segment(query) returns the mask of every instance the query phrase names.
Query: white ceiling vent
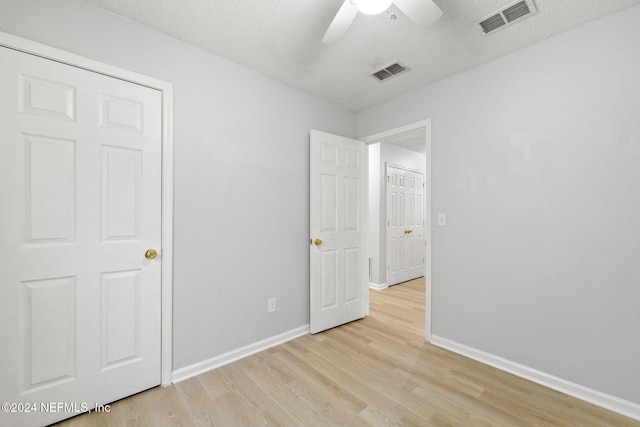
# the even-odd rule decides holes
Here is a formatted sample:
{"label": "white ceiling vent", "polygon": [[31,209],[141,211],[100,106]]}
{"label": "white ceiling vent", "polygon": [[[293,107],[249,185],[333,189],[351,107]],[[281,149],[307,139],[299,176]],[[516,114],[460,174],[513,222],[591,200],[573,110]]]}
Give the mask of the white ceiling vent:
{"label": "white ceiling vent", "polygon": [[492,13],[483,19],[478,23],[485,35],[505,27],[522,18],[533,14],[537,12],[535,5],[533,0],[518,0],[497,11]]}
{"label": "white ceiling vent", "polygon": [[380,81],[382,81],[399,74],[405,72],[409,70],[406,66],[400,65],[397,61],[373,72],[369,74],[371,76],[375,78]]}

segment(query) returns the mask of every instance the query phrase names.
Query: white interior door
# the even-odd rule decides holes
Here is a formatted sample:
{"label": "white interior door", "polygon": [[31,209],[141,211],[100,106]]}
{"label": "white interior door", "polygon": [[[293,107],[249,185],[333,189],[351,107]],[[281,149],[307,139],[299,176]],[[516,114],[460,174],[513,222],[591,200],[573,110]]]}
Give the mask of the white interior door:
{"label": "white interior door", "polygon": [[[21,405],[22,413],[0,412],[0,425],[45,425],[160,384],[160,330],[161,260],[144,257],[148,248],[161,249],[161,92],[6,48],[0,47],[0,242],[0,320],[0,401]],[[25,404],[34,405],[24,414]],[[64,404],[49,408],[51,402]]]}
{"label": "white interior door", "polygon": [[387,234],[388,285],[392,285],[424,276],[424,229],[423,218],[424,196],[424,178],[423,174],[391,166],[387,166],[387,219],[388,223]]}
{"label": "white interior door", "polygon": [[365,146],[363,142],[313,130],[310,136],[310,332],[316,333],[364,317],[368,310],[368,291],[366,270],[365,223]]}

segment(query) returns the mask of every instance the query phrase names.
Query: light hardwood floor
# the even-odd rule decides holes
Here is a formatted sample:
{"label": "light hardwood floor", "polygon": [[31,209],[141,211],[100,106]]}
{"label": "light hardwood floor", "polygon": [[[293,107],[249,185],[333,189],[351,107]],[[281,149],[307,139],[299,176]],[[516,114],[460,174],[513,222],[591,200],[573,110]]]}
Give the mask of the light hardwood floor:
{"label": "light hardwood floor", "polygon": [[166,388],[156,388],[112,404],[110,414],[91,413],[79,416],[60,424],[64,426],[252,426],[264,425],[285,426],[573,426],[640,426],[640,423],[428,344],[424,340],[424,279],[418,279],[380,291],[371,291],[371,315],[364,319],[315,335],[308,335]]}

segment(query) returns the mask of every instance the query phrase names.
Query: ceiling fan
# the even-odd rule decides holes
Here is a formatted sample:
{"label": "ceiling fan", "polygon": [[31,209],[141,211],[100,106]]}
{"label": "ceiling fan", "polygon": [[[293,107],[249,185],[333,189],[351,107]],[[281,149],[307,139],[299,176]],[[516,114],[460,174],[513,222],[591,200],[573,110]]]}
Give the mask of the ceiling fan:
{"label": "ceiling fan", "polygon": [[322,40],[323,43],[328,44],[334,43],[338,40],[345,34],[358,12],[369,15],[375,15],[383,12],[389,8],[393,3],[396,6],[415,23],[423,27],[427,26],[438,20],[443,13],[441,9],[431,0],[345,0],[329,27]]}

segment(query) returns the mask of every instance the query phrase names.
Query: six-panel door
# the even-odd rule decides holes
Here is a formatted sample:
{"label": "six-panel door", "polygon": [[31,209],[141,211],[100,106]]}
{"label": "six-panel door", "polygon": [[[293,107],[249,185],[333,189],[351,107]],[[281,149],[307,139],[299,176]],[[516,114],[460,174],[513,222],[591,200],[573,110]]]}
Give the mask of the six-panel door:
{"label": "six-panel door", "polygon": [[395,167],[389,166],[387,176],[387,238],[388,286],[417,278],[424,275],[424,211],[423,187],[424,181],[423,174]]}
{"label": "six-panel door", "polygon": [[312,130],[310,145],[310,331],[315,333],[364,317],[368,308],[368,292],[366,271],[365,234],[365,175],[364,142]]}
{"label": "six-panel door", "polygon": [[[160,384],[160,258],[145,259],[147,248],[161,249],[161,94],[155,90],[5,48],[0,48],[0,259],[0,315],[3,327],[0,333],[0,401],[39,405],[31,413],[1,413],[1,425],[37,425],[50,423]],[[58,403],[55,409],[40,405]]]}

